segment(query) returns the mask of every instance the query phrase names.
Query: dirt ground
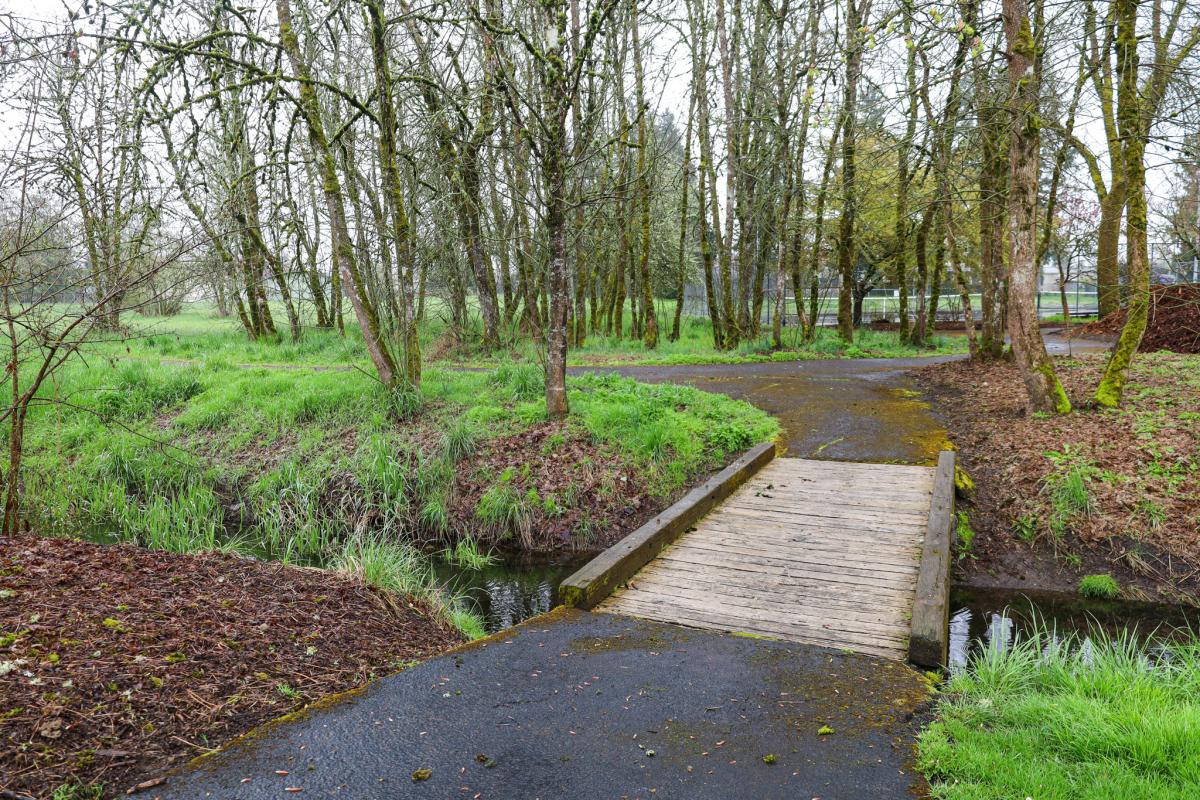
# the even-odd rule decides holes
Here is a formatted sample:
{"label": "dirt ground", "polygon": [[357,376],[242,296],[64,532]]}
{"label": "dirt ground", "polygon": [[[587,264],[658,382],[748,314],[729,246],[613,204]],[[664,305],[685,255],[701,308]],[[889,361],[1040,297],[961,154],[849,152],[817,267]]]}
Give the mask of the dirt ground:
{"label": "dirt ground", "polygon": [[1077,409],[1069,416],[1027,415],[1023,402],[1023,388],[1015,367],[1007,363],[980,365],[962,361],[932,366],[914,373],[946,425],[976,489],[971,500],[961,504],[976,535],[969,545],[960,540],[956,580],[968,585],[1075,591],[1081,576],[1107,572],[1117,579],[1125,596],[1137,599],[1196,603],[1200,592],[1200,357],[1161,352],[1139,356],[1134,362],[1124,403],[1119,410],[1094,410],[1084,407],[1104,364],[1103,354],[1056,360],[1059,374]]}
{"label": "dirt ground", "polygon": [[[103,784],[106,798],[155,777],[182,760],[201,755],[264,722],[327,695],[359,686],[457,644],[462,637],[419,602],[383,595],[343,576],[216,553],[188,557],[120,545],[103,546],[71,540],[23,536],[0,541],[0,798],[49,798],[59,786]],[[98,796],[82,791],[68,796],[76,800]]]}

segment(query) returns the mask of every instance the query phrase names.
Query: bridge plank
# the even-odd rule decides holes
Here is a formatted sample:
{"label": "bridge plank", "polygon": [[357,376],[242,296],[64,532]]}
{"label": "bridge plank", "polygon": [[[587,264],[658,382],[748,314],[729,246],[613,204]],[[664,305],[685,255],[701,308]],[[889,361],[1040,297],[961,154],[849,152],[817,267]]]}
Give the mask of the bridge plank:
{"label": "bridge plank", "polygon": [[601,604],[598,610],[679,624],[760,635],[902,659],[908,650],[915,591],[934,491],[934,470],[927,467],[829,462],[784,458],[773,460]]}

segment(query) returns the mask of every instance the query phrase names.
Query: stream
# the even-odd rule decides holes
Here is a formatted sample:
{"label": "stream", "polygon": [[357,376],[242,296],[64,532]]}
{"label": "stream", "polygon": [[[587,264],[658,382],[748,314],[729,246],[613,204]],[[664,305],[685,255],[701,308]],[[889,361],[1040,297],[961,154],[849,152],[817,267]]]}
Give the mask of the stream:
{"label": "stream", "polygon": [[[1038,630],[1048,630],[1059,636],[1076,636],[1081,640],[1102,635],[1116,637],[1128,629],[1141,637],[1169,638],[1174,631],[1196,630],[1200,622],[1200,609],[1149,603],[1085,599],[1076,594],[955,587],[951,594],[949,668],[953,671],[965,667],[971,655],[990,646],[1004,648]],[[558,585],[590,558],[585,554],[551,561],[509,560],[478,570],[438,565],[438,576],[449,588],[468,597],[483,616],[488,633],[498,631],[556,607]]]}

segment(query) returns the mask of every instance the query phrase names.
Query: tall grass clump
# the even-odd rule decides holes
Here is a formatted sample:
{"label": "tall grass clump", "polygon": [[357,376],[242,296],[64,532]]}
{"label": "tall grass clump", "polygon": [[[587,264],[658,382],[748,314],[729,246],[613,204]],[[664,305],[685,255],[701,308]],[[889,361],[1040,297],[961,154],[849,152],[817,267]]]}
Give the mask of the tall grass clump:
{"label": "tall grass clump", "polygon": [[406,512],[409,504],[408,491],[412,478],[408,465],[408,452],[384,432],[367,435],[358,448],[355,460],[356,476],[366,495],[367,502],[378,508],[387,516],[400,516]]}
{"label": "tall grass clump", "polygon": [[490,552],[481,551],[476,541],[470,538],[462,538],[452,548],[448,548],[442,551],[442,559],[452,565],[474,570],[478,570],[495,564],[498,560],[496,556]]}
{"label": "tall grass clump", "polygon": [[545,392],[545,372],[537,363],[504,361],[500,363],[490,376],[489,382],[494,386],[508,391],[513,401],[531,401],[543,396]]}
{"label": "tall grass clump", "polygon": [[482,619],[472,611],[464,598],[450,596],[436,581],[430,562],[420,551],[409,545],[376,535],[357,534],[346,540],[330,564],[330,568],[353,577],[370,586],[391,592],[419,597],[429,603],[468,639],[480,638],[485,633]]}
{"label": "tall grass clump", "polygon": [[426,591],[433,583],[433,574],[429,562],[418,550],[407,544],[388,540],[381,536],[357,535],[347,539],[330,564],[332,569],[352,576],[371,586],[402,594],[424,595]]}
{"label": "tall grass clump", "polygon": [[1006,648],[990,647],[977,654],[967,669],[951,678],[936,721],[919,736],[919,767],[932,782],[934,797],[950,800],[995,800],[1030,797],[1042,800],[1107,800],[1111,798],[1179,799],[1200,796],[1200,641],[1193,632],[1184,643],[1157,644],[1128,633],[1112,638],[1099,631],[1087,638],[1055,637],[1044,631]]}
{"label": "tall grass clump", "polygon": [[118,540],[148,548],[177,553],[192,553],[217,549],[221,542],[222,509],[210,487],[198,483],[190,484],[174,494],[154,496],[142,502],[130,496],[120,481],[106,480],[90,485],[81,499],[84,518],[93,529],[114,535]]}
{"label": "tall grass clump", "polygon": [[1090,489],[1090,482],[1096,471],[1095,465],[1068,446],[1062,452],[1052,451],[1045,454],[1056,467],[1045,480],[1044,489],[1049,495],[1051,510],[1049,523],[1051,531],[1057,539],[1065,534],[1076,517],[1090,513],[1092,503]]}
{"label": "tall grass clump", "polygon": [[1098,599],[1113,599],[1120,595],[1120,587],[1117,581],[1109,574],[1093,574],[1082,577],[1078,584],[1078,590],[1081,596]]}
{"label": "tall grass clump", "polygon": [[514,534],[518,535],[526,547],[532,547],[531,510],[527,497],[515,489],[512,484],[512,471],[506,471],[497,482],[491,485],[481,496],[474,515],[478,521],[502,538]]}
{"label": "tall grass clump", "polygon": [[473,454],[477,448],[478,440],[475,427],[467,420],[459,418],[444,433],[441,445],[443,457],[451,462],[456,462]]}

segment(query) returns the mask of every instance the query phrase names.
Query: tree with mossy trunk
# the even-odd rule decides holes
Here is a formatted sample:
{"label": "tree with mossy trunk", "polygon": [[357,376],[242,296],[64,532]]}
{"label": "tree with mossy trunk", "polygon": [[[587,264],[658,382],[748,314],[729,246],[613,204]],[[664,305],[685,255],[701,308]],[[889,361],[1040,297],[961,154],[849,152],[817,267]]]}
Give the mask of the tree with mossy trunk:
{"label": "tree with mossy trunk", "polygon": [[1011,109],[1010,152],[1010,182],[1008,203],[1009,229],[1008,329],[1015,359],[1027,391],[1027,404],[1031,411],[1070,413],[1071,404],[1056,374],[1040,333],[1036,304],[1039,270],[1037,251],[1038,216],[1036,212],[1039,164],[1040,132],[1039,128],[1040,54],[1037,35],[1043,33],[1043,0],[1035,0],[1032,20],[1025,0],[1004,0],[1003,13],[1009,61],[1009,92]]}
{"label": "tree with mossy trunk", "polygon": [[335,268],[339,271],[361,329],[368,354],[381,382],[388,387],[396,386],[398,376],[397,364],[382,334],[379,317],[359,268],[350,234],[343,191],[308,62],[305,58],[295,29],[289,0],[276,0],[277,19],[280,33],[280,43],[299,82],[298,107],[308,132],[310,144],[316,161],[329,220]]}
{"label": "tree with mossy trunk", "polygon": [[845,342],[852,342],[854,333],[852,290],[854,281],[856,202],[856,123],[858,87],[862,72],[863,51],[865,47],[863,24],[870,12],[870,0],[846,0],[845,31],[845,69],[843,98],[841,112],[841,157],[842,161],[841,188],[842,207],[839,219],[837,249],[837,260],[840,283],[838,297],[838,333]]}
{"label": "tree with mossy trunk", "polygon": [[999,360],[1004,354],[1005,305],[1004,222],[1007,203],[1009,169],[1006,115],[1003,106],[1003,90],[997,77],[998,71],[989,60],[984,60],[984,48],[981,44],[973,49],[972,72],[979,152],[978,183],[979,192],[976,207],[979,231],[979,266],[981,323],[978,357],[983,360]]}
{"label": "tree with mossy trunk", "polygon": [[1142,339],[1148,322],[1150,299],[1150,268],[1149,264],[1145,153],[1152,123],[1166,91],[1168,78],[1200,43],[1200,27],[1195,27],[1175,53],[1169,51],[1170,36],[1181,20],[1184,2],[1179,0],[1168,18],[1166,33],[1162,34],[1162,1],[1153,3],[1155,61],[1151,76],[1144,86],[1139,86],[1138,17],[1139,0],[1116,0],[1113,7],[1116,31],[1115,42],[1118,78],[1117,117],[1126,199],[1126,247],[1129,296],[1126,320],[1093,398],[1098,405],[1113,407],[1120,403],[1129,367]]}
{"label": "tree with mossy trunk", "polygon": [[[1183,15],[1191,0],[1176,0],[1168,10],[1165,0],[1129,3],[1129,9],[1118,2],[1111,2],[1102,20],[1093,0],[1085,4],[1086,46],[1082,50],[1087,72],[1098,102],[1099,115],[1104,127],[1108,159],[1107,179],[1099,157],[1068,128],[1062,133],[1084,160],[1100,207],[1096,264],[1099,310],[1101,317],[1117,310],[1120,302],[1118,257],[1122,216],[1137,189],[1131,182],[1141,181],[1144,192],[1144,165],[1140,177],[1128,175],[1128,136],[1133,130],[1125,123],[1132,99],[1137,103],[1137,127],[1145,127],[1147,140],[1149,129],[1162,113],[1162,102],[1185,60],[1192,54],[1200,41],[1200,26],[1187,23]],[[1129,75],[1123,72],[1122,51],[1130,49],[1121,44],[1121,29],[1123,24],[1132,26],[1134,57],[1139,35],[1149,41],[1154,57],[1149,75],[1139,84],[1138,66],[1135,62]],[[1150,7],[1151,26],[1141,36],[1137,31],[1138,8]],[[1178,40],[1180,44],[1172,52],[1172,44]]]}
{"label": "tree with mossy trunk", "polygon": [[617,4],[617,0],[601,0],[592,8],[583,31],[567,50],[568,0],[543,0],[539,3],[541,31],[537,37],[528,37],[517,27],[508,27],[493,16],[485,17],[473,6],[471,10],[480,32],[495,37],[515,37],[529,56],[540,94],[529,98],[496,49],[492,58],[497,82],[511,115],[524,133],[541,166],[542,200],[546,243],[549,310],[546,328],[545,393],[547,415],[552,419],[563,419],[569,411],[565,384],[570,302],[567,260],[567,212],[571,163],[567,120],[574,104],[580,100],[580,80],[598,37]]}

